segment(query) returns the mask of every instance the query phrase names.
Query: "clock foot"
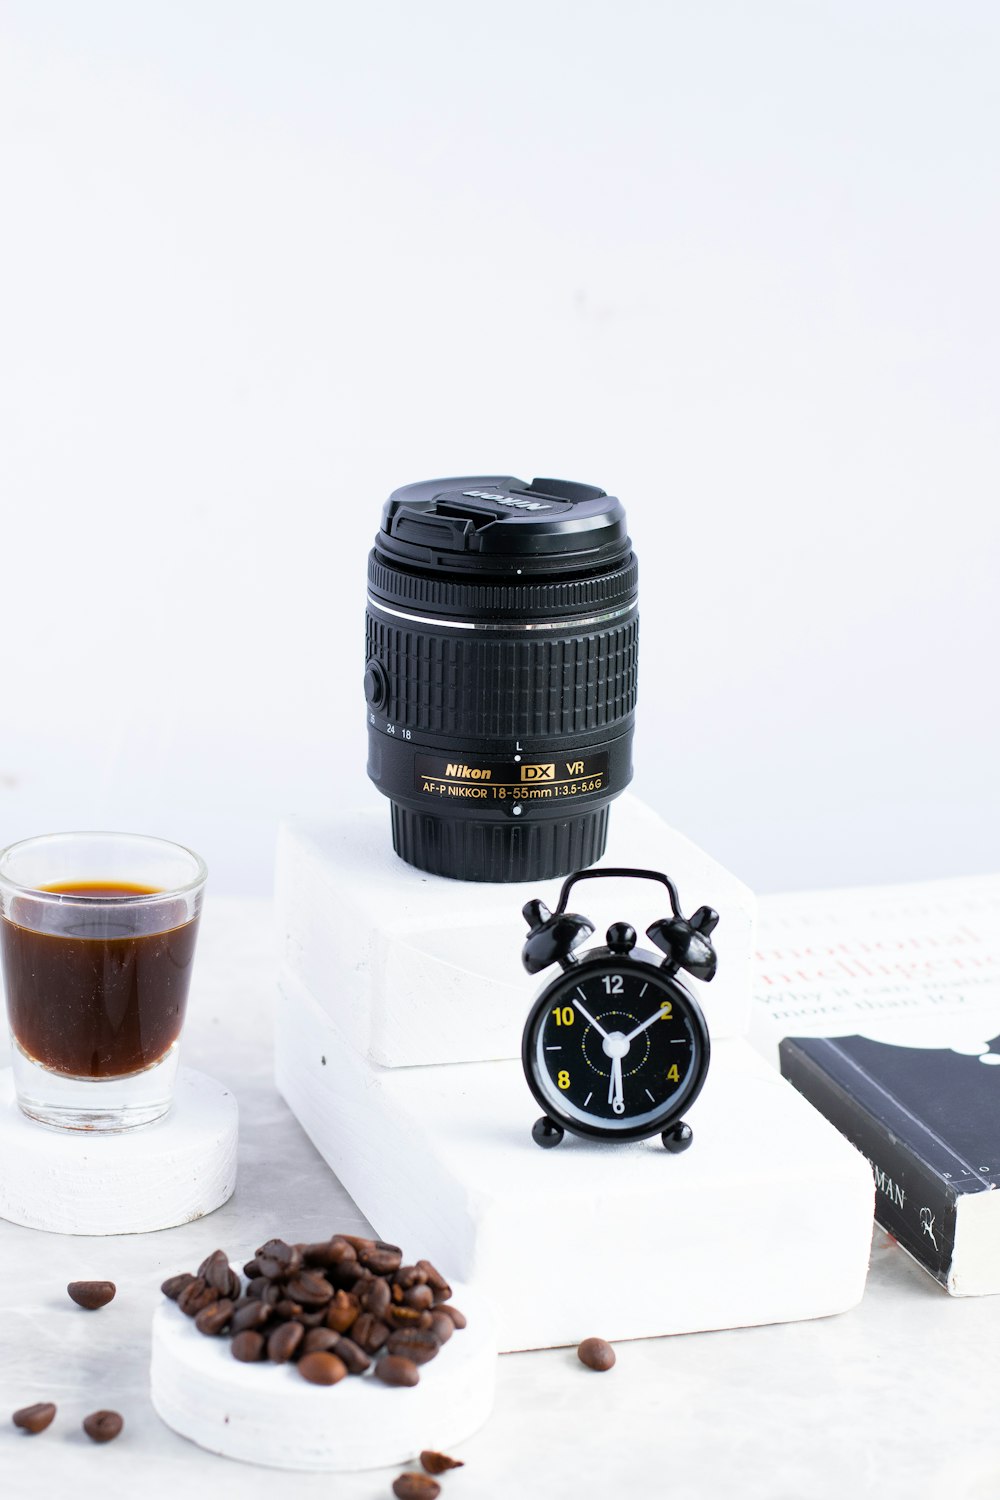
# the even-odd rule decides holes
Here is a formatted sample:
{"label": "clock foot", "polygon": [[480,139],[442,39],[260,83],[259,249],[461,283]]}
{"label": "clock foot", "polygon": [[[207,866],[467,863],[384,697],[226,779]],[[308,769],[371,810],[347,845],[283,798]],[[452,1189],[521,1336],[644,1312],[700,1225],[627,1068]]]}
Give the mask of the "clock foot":
{"label": "clock foot", "polygon": [[673,1154],[677,1154],[684,1151],[691,1145],[693,1138],[692,1128],[683,1121],[679,1121],[661,1134],[662,1143],[665,1149]]}
{"label": "clock foot", "polygon": [[536,1144],[546,1149],[556,1146],[562,1141],[564,1134],[563,1128],[546,1116],[541,1116],[532,1127],[532,1137]]}

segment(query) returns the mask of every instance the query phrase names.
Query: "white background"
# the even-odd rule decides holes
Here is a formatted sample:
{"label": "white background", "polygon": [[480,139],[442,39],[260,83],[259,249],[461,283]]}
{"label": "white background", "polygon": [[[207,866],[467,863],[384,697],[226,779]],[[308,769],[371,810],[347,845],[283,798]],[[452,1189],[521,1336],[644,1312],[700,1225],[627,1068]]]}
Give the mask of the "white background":
{"label": "white background", "polygon": [[206,854],[217,891],[266,892],[276,820],[286,811],[324,813],[366,796],[362,685],[364,565],[383,499],[396,484],[452,472],[546,473],[601,484],[624,498],[642,568],[642,647],[636,790],[761,890],[939,875],[997,868],[997,361],[1000,318],[1000,10],[975,3],[522,3],[58,3],[0,0],[0,526],[3,662],[0,708],[0,842],[61,827],[114,826],[172,835]]}

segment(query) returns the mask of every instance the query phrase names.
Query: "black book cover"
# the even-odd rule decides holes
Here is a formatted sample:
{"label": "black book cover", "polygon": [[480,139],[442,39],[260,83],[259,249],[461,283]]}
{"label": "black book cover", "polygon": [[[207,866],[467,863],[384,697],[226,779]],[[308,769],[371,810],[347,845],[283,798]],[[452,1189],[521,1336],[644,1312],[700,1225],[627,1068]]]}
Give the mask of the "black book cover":
{"label": "black book cover", "polygon": [[876,1216],[879,1222],[943,1284],[948,1284],[953,1262],[957,1217],[962,1196],[990,1191],[1000,1185],[1000,1066],[1000,1036],[990,1041],[988,1050],[971,1055],[947,1049],[892,1045],[858,1035],[838,1037],[785,1037],[778,1046],[782,1074],[871,1161],[876,1181]]}

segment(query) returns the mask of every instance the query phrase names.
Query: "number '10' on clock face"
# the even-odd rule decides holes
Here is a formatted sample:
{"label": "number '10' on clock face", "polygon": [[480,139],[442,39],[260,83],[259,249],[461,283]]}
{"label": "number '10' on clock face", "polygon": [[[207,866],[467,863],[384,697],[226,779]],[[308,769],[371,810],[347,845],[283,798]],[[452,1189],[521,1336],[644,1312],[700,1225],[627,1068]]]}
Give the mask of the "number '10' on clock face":
{"label": "number '10' on clock face", "polygon": [[612,963],[584,965],[568,972],[538,1019],[535,1040],[535,1078],[560,1114],[582,1123],[599,1121],[604,1128],[633,1130],[681,1107],[699,1068],[699,1039],[689,1014],[685,990],[648,966],[617,967]]}

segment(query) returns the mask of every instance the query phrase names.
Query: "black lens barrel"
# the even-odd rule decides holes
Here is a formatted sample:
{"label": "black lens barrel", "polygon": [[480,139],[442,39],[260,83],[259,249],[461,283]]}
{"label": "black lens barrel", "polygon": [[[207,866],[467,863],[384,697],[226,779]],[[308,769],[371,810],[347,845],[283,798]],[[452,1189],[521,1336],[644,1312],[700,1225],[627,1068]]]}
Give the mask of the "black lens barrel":
{"label": "black lens barrel", "polygon": [[590,486],[489,476],[411,485],[390,497],[369,563],[365,685],[369,724],[369,776],[392,803],[393,846],[409,864],[457,879],[507,882],[559,876],[594,862],[604,850],[609,803],[631,779],[631,746],[637,683],[637,568],[619,501]]}

